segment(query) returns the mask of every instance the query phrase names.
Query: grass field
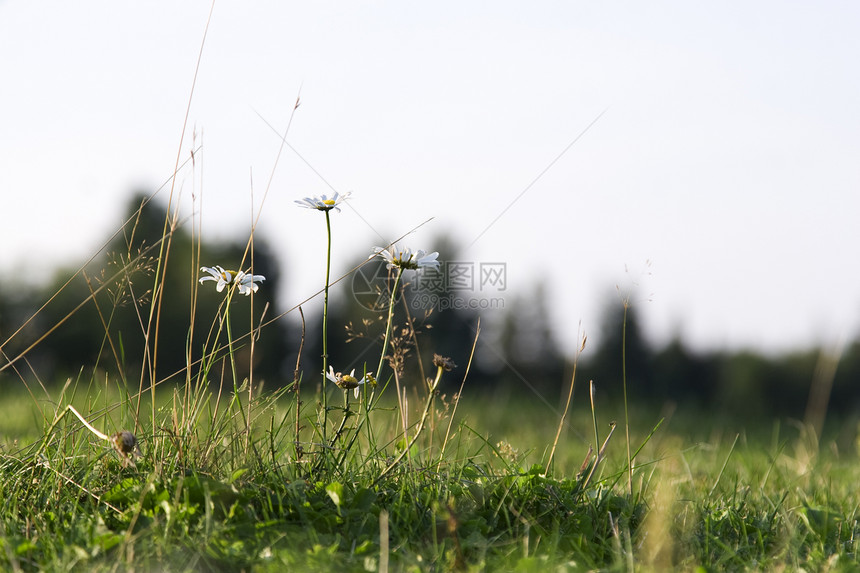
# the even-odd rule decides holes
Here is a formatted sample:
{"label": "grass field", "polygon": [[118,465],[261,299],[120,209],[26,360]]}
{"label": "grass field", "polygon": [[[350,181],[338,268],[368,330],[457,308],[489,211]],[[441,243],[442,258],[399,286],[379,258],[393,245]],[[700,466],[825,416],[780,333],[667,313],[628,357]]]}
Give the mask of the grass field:
{"label": "grass field", "polygon": [[[602,404],[581,380],[552,399],[502,388],[482,395],[468,387],[468,363],[457,366],[444,356],[425,357],[420,377],[405,368],[419,354],[410,316],[399,317],[394,305],[403,274],[435,263],[436,254],[385,247],[372,251],[390,265],[387,319],[369,341],[379,357],[357,374],[327,369],[328,267],[323,290],[322,371],[296,369],[296,378],[280,390],[264,392],[237,373],[240,351],[252,362],[260,328],[234,340],[231,314],[251,310],[262,276],[205,266],[192,255],[188,280],[195,301],[198,289],[212,287],[224,297],[215,317],[201,317],[191,308],[189,334],[196,319],[212,324],[200,358],[169,379],[159,379],[154,368],[111,375],[97,367],[84,368],[76,379],[46,386],[21,374],[28,349],[0,365],[5,390],[0,403],[0,569],[12,571],[585,571],[858,570],[857,420],[833,421],[820,439],[810,426],[788,420],[739,420],[687,407],[633,403]],[[126,267],[102,283],[78,308],[105,289],[133,289],[128,273],[147,252],[128,252]],[[143,333],[156,333],[158,301],[133,299]],[[105,318],[101,362],[121,365],[122,340],[114,336]],[[344,197],[303,199],[303,206],[324,212],[330,230],[330,212]],[[153,260],[153,293],[159,293],[164,249]]]}
{"label": "grass field", "polygon": [[[632,474],[626,471],[626,442],[621,422],[607,444],[606,455],[590,479],[579,469],[594,440],[590,409],[573,408],[550,469],[546,465],[559,419],[529,397],[470,396],[466,390],[449,431],[452,399],[440,395],[432,410],[433,421],[400,464],[379,480],[397,452],[396,403],[379,405],[371,423],[379,429],[380,451],[370,455],[297,457],[292,436],[293,396],[252,397],[253,438],[246,442],[238,415],[226,426],[200,424],[181,441],[157,428],[154,441],[141,431],[142,456],[133,465],[68,415],[44,437],[61,408],[21,393],[7,394],[2,403],[2,494],[0,542],[4,570],[189,571],[272,571],[291,570],[390,571],[771,570],[857,570],[857,485],[860,474],[854,451],[841,451],[833,440],[819,442],[798,424],[762,423],[739,433],[726,421],[711,426],[701,417],[672,413],[648,439],[661,414],[644,408],[631,414],[631,445],[637,453]],[[77,410],[98,414],[106,402],[110,410],[89,420],[96,426],[123,427],[129,407],[91,391],[73,397]],[[606,439],[612,414],[597,411],[599,440]],[[155,416],[171,417],[171,396],[165,391]]]}
{"label": "grass field", "polygon": [[[389,271],[379,327],[365,342],[375,356],[348,373],[334,371],[340,357],[328,355],[329,288],[339,280],[331,275],[333,212],[348,194],[296,200],[326,224],[326,275],[315,298],[322,301],[322,367],[296,368],[296,377],[277,392],[261,392],[252,369],[263,327],[300,308],[299,304],[264,323],[254,311],[254,293],[267,284],[254,273],[253,225],[244,255],[231,262],[236,270],[202,266],[203,239],[193,231],[183,237],[172,188],[159,240],[133,242],[141,210],[114,235],[127,240],[127,252],[109,254],[113,262],[92,281],[82,265],[46,304],[69,292],[75,279],[83,294],[53,326],[31,318],[0,344],[0,433],[0,569],[11,571],[659,571],[860,570],[858,544],[856,421],[844,421],[820,439],[809,426],[785,420],[736,420],[710,412],[635,403],[599,404],[582,380],[552,399],[502,389],[490,395],[473,392],[467,378],[475,347],[460,349],[468,361],[456,368],[447,357],[425,355],[416,376],[417,334],[412,317],[396,309],[405,273],[438,266],[437,254],[400,248],[394,243],[373,249],[369,259],[384,260]],[[75,322],[81,308],[95,307],[97,338],[102,340],[96,363],[83,366],[77,378],[43,385],[28,356],[63,322]],[[158,345],[163,298],[189,300],[187,328],[172,327],[187,344]],[[112,321],[121,305],[133,309],[133,330],[145,341],[138,366],[126,367],[127,347]],[[184,357],[185,369],[161,379],[156,357]],[[209,317],[197,297],[202,288],[221,302]],[[244,336],[233,324],[251,326]]]}

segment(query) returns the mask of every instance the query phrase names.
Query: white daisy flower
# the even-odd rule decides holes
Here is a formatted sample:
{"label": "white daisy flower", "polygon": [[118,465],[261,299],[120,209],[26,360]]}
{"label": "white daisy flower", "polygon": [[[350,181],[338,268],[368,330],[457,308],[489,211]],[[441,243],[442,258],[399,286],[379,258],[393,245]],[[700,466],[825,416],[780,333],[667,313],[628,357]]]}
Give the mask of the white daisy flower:
{"label": "white daisy flower", "polygon": [[333,382],[339,387],[345,390],[354,389],[354,394],[355,398],[359,398],[360,386],[369,383],[375,386],[376,380],[369,371],[361,380],[355,378],[355,368],[348,374],[343,374],[339,372],[335,373],[332,366],[329,366],[329,371],[325,374],[327,378]]}
{"label": "white daisy flower", "polygon": [[406,270],[415,270],[421,268],[430,268],[437,270],[440,264],[437,260],[438,252],[433,252],[428,254],[421,250],[413,252],[410,248],[400,249],[393,245],[387,249],[382,247],[374,247],[372,257],[378,255],[386,261],[388,270],[396,267]]}
{"label": "white daisy flower", "polygon": [[301,207],[323,211],[328,211],[332,209],[340,211],[339,205],[349,197],[352,192],[348,192],[342,195],[336,192],[330,198],[327,194],[311,197],[306,197],[301,200],[293,201]]}
{"label": "white daisy flower", "polygon": [[220,266],[213,267],[201,267],[201,271],[207,272],[210,276],[201,277],[199,281],[201,284],[206,281],[217,281],[216,292],[222,292],[226,286],[235,283],[239,293],[247,296],[259,289],[257,282],[261,282],[265,280],[264,275],[254,275],[239,271],[226,270]]}
{"label": "white daisy flower", "polygon": [[249,295],[253,292],[257,292],[259,288],[257,282],[261,282],[265,280],[264,275],[255,275],[249,274],[239,271],[234,279],[237,284],[237,288],[240,294]]}

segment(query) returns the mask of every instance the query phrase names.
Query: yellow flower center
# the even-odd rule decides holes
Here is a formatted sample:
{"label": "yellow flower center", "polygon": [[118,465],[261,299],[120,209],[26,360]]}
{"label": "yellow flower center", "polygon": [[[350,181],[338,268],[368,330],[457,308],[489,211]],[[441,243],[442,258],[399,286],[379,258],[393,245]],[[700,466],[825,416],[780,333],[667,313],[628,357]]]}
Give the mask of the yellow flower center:
{"label": "yellow flower center", "polygon": [[335,204],[335,200],[331,199],[327,199],[327,200],[322,201],[325,205],[330,206],[336,205]]}
{"label": "yellow flower center", "polygon": [[355,388],[359,385],[358,380],[354,377],[347,374],[342,376],[340,380],[340,386],[345,389],[351,389]]}

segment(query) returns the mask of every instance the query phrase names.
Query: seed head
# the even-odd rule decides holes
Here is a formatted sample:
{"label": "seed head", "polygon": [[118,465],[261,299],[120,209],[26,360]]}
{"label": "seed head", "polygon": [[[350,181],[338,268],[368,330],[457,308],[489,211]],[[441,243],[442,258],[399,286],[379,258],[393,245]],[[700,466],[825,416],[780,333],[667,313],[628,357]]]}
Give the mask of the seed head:
{"label": "seed head", "polygon": [[433,363],[436,367],[444,369],[446,371],[450,371],[457,367],[451,358],[442,356],[438,354],[434,354]]}

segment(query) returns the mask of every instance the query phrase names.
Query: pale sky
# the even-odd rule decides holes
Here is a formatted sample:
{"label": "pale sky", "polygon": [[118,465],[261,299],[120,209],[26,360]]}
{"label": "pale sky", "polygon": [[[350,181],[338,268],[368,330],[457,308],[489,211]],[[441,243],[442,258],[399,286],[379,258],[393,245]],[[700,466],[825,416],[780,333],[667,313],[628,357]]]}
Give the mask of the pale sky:
{"label": "pale sky", "polygon": [[297,96],[302,95],[287,138],[297,153],[284,149],[263,207],[259,231],[281,251],[288,266],[283,302],[296,303],[321,286],[324,275],[324,217],[294,205],[294,199],[335,190],[354,193],[344,212],[333,215],[336,271],[380,243],[435,217],[403,244],[422,249],[436,233],[450,232],[467,246],[467,261],[507,263],[508,297],[528,292],[537,278],[546,282],[557,333],[571,355],[579,327],[597,337],[601,307],[619,284],[640,311],[648,334],[659,343],[678,331],[694,348],[750,348],[779,351],[855,337],[860,331],[860,72],[860,5],[853,2],[431,2],[215,2],[183,141],[179,142],[210,2],[199,0],[141,2],[0,0],[0,180],[3,220],[0,230],[0,270],[8,282],[17,269],[39,277],[54,265],[88,257],[117,226],[132,188],[154,189],[170,177],[178,154],[186,161],[197,137],[198,163],[179,172],[176,189],[183,214],[190,216],[202,200],[206,238],[245,237],[273,170],[280,140],[261,117],[283,132]]}

